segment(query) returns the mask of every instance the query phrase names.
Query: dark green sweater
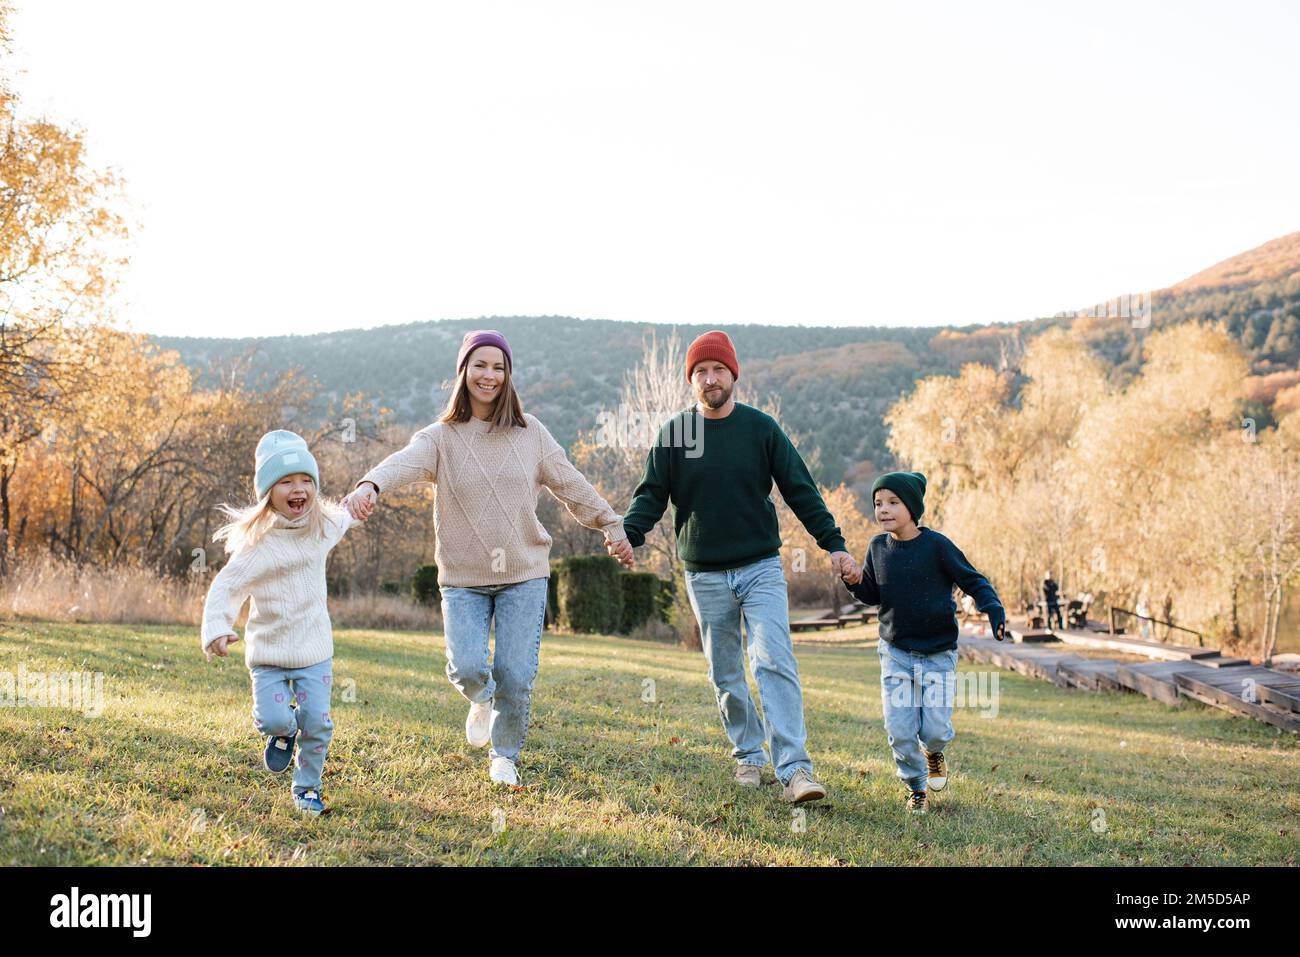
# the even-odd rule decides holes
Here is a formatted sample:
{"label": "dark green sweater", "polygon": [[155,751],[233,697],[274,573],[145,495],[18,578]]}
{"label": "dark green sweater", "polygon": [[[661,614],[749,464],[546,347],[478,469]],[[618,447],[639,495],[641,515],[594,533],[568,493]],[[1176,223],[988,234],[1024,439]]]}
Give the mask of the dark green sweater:
{"label": "dark green sweater", "polygon": [[693,406],[676,415],[661,428],[656,446],[649,451],[643,475],[624,518],[624,527],[632,546],[640,546],[672,501],[678,552],[689,571],[728,570],[779,554],[781,539],[775,505],[771,498],[773,484],[819,546],[829,552],[845,550],[845,541],[799,453],[774,418],[746,404],[736,403],[731,413],[723,419],[706,419]]}

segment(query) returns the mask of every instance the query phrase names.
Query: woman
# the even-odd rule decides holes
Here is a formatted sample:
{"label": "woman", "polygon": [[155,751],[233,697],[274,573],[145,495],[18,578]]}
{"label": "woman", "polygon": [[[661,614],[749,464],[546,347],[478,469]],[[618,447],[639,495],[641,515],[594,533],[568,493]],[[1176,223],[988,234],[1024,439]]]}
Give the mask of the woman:
{"label": "woman", "polygon": [[[524,412],[512,384],[512,354],[506,339],[497,331],[482,330],[466,333],[457,360],[457,378],[448,403],[439,420],[415,433],[409,444],[366,473],[344,504],[358,520],[369,517],[380,494],[416,482],[435,482],[434,520],[449,680],[470,701],[465,737],[476,748],[491,744],[490,779],[510,786],[518,783],[516,761],[525,740],[547,598],[551,538],[535,515],[539,489],[547,487],[582,525],[600,530],[626,566],[632,561],[621,519],[568,460],[565,452],[537,418]],[[495,651],[489,664],[489,629],[495,617]]]}

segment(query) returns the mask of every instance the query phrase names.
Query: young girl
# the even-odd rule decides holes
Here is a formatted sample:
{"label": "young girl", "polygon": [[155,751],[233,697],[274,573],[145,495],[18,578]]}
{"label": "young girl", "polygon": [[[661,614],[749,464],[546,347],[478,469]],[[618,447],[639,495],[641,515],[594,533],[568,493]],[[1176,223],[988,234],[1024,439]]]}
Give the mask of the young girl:
{"label": "young girl", "polygon": [[861,581],[845,585],[862,603],[879,606],[879,652],[884,722],[899,777],[909,789],[908,809],[917,815],[928,812],[928,790],[941,791],[948,781],[944,750],[955,734],[951,721],[956,672],[958,632],[952,589],[955,583],[987,615],[994,636],[1004,638],[1005,612],[991,583],[967,561],[960,549],[943,534],[916,525],[924,511],[925,476],[918,472],[891,472],[878,477],[872,489],[876,519],[885,532],[873,538],[862,563]]}
{"label": "young girl", "polygon": [[232,626],[246,598],[252,597],[245,633],[245,661],[251,673],[254,727],[266,737],[264,765],[277,774],[287,769],[298,749],[291,792],[297,809],[313,817],[326,810],[320,796],[321,774],[333,727],[330,717],[333,643],[327,608],[325,569],[327,555],[354,522],[343,508],[318,498],[318,466],[302,437],[280,429],[266,433],[257,444],[255,484],[258,503],[242,509],[221,506],[230,521],[215,533],[214,541],[225,540],[230,559],[212,581],[205,603],[200,642],[208,662],[215,656],[227,656],[230,643],[240,640]]}

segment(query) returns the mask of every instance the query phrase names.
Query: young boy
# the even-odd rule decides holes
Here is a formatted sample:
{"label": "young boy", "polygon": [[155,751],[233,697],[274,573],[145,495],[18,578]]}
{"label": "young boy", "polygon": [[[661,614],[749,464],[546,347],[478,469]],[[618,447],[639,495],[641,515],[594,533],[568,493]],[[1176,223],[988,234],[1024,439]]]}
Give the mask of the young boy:
{"label": "young boy", "polygon": [[948,783],[944,749],[955,735],[951,720],[957,656],[958,630],[951,587],[956,583],[987,616],[995,636],[1002,641],[1007,616],[991,583],[971,565],[958,547],[941,533],[916,525],[924,511],[925,476],[918,472],[891,472],[878,477],[872,488],[875,516],[885,533],[873,537],[863,561],[861,583],[845,585],[862,603],[879,606],[879,647],[884,722],[899,777],[909,789],[908,808],[914,815],[928,812],[928,790],[941,791]]}

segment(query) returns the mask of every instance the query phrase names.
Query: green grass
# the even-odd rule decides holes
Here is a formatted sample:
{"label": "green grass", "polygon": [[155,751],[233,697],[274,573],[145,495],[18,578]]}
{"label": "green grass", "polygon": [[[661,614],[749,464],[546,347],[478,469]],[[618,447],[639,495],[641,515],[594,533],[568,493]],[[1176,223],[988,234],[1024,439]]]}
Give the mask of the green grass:
{"label": "green grass", "polygon": [[[463,742],[464,702],[445,680],[441,636],[357,631],[336,634],[334,740],[326,765],[325,796],[333,812],[312,822],[292,810],[287,778],[260,769],[261,742],[251,727],[247,671],[237,657],[206,665],[188,628],[9,623],[0,625],[0,670],[105,672],[105,708],[97,718],[68,709],[0,708],[0,864],[876,864],[1296,864],[1300,799],[1300,748],[1292,735],[1194,703],[1176,710],[1137,696],[1069,691],[1000,671],[1000,711],[995,719],[959,709],[950,757],[953,778],[927,818],[906,817],[881,723],[876,652],[866,648],[800,647],[812,756],[830,799],[807,807],[803,830],[775,786],[742,793],[732,785],[732,764],[699,652],[602,636],[545,636],[529,742],[520,763],[522,789],[499,791],[488,782],[486,755]],[[654,679],[657,702],[642,701],[645,678]],[[342,700],[353,681],[356,700]]]}

